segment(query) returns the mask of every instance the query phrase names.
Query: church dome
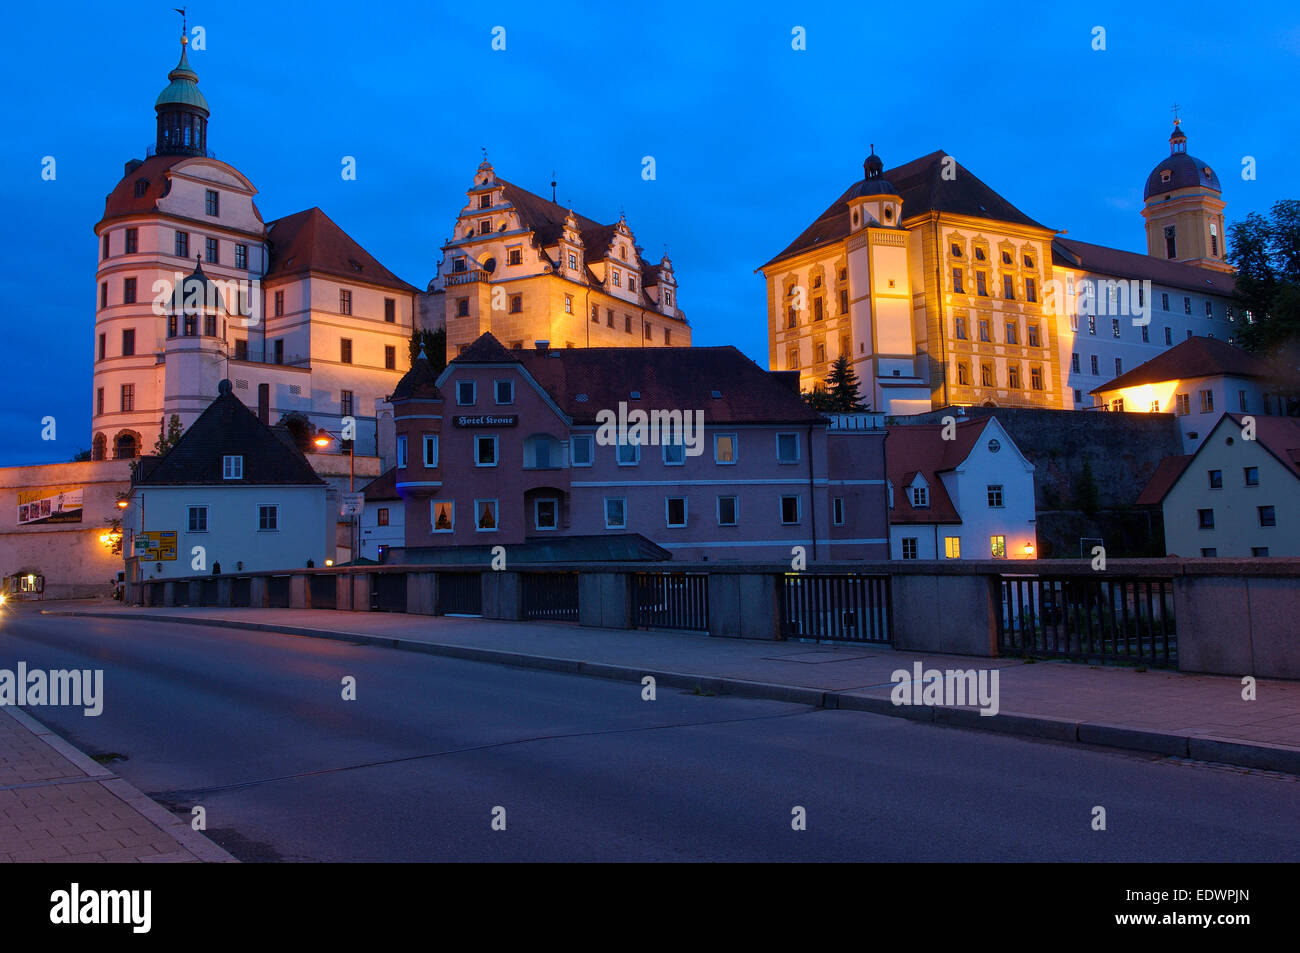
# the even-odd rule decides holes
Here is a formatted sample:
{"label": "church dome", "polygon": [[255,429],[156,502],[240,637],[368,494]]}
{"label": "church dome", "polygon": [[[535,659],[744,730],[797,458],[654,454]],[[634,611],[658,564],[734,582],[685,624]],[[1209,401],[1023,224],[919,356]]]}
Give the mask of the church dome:
{"label": "church dome", "polygon": [[1170,138],[1171,154],[1154,168],[1148,177],[1144,191],[1144,201],[1154,195],[1184,188],[1204,188],[1221,193],[1221,186],[1216,174],[1207,164],[1186,152],[1186,137],[1176,119],[1174,131]]}

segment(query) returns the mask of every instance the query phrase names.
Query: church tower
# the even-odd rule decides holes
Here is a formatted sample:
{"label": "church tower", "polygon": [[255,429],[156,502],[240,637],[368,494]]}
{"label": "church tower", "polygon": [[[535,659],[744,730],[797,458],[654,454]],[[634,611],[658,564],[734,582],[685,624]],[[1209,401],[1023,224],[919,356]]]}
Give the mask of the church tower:
{"label": "church tower", "polygon": [[1220,182],[1210,166],[1187,153],[1187,137],[1181,129],[1180,120],[1176,119],[1170,139],[1170,155],[1153,169],[1146,182],[1142,214],[1146,222],[1148,254],[1153,257],[1183,262],[1227,273],[1233,270],[1225,260],[1226,240]]}
{"label": "church tower", "polygon": [[177,66],[168,74],[169,84],[156,98],[157,129],[155,151],[157,155],[180,155],[201,156],[206,154],[206,128],[209,110],[205,97],[198,88],[198,76],[191,67],[187,59],[188,37],[182,34],[182,52]]}

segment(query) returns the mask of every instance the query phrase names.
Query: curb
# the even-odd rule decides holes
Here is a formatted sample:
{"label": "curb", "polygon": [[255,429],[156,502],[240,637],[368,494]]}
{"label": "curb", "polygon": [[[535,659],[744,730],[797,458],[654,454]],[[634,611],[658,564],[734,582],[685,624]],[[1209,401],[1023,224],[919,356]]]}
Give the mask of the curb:
{"label": "curb", "polygon": [[[200,861],[207,863],[238,863],[237,859],[201,833],[192,829],[127,781],[83,753],[36,719],[17,707],[6,706],[4,711],[30,732],[61,755],[123,802],[176,841]],[[151,857],[142,862],[157,861]]]}
{"label": "curb", "polygon": [[580,660],[312,628],[186,616],[158,616],[146,613],[68,610],[41,614],[147,621],[163,621],[328,639],[467,660],[609,679],[638,682],[647,675],[668,687],[807,705],[832,710],[858,711],[950,726],[1094,746],[1100,746],[1300,775],[1300,748],[1278,747],[1210,736],[1187,736],[1098,722],[1078,721],[1010,712],[984,717],[976,709],[938,706],[896,706],[886,697],[853,695],[842,692]]}

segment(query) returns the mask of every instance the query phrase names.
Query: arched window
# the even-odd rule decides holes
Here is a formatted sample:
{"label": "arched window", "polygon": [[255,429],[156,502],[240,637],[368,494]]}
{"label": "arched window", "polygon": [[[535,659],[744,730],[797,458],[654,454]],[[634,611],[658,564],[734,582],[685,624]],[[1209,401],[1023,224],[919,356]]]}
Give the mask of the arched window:
{"label": "arched window", "polygon": [[114,447],[114,459],[132,459],[137,456],[138,446],[136,438],[133,434],[125,432],[116,436]]}
{"label": "arched window", "polygon": [[103,433],[94,435],[92,446],[92,460],[101,461],[105,459],[107,447],[107,440]]}

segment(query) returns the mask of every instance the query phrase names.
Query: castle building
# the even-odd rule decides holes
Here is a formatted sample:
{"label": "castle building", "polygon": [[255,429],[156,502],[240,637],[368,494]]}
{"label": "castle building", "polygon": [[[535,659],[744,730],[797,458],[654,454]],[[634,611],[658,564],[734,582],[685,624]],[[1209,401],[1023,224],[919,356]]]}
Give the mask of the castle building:
{"label": "castle building", "polygon": [[680,307],[672,262],[665,254],[657,264],[647,261],[624,216],[606,226],[496,176],[486,158],[477,170],[457,219],[453,237],[442,246],[443,259],[421,305],[425,327],[446,326],[448,360],[489,331],[509,348],[532,348],[542,340],[555,347],[683,347],[691,345],[691,329]]}
{"label": "castle building", "polygon": [[173,413],[187,428],[217,396],[219,381],[230,378],[236,396],[272,423],[288,417],[297,427],[343,433],[344,418],[354,418],[358,452],[376,453],[375,408],[406,370],[418,289],[393,275],[317,207],[265,223],[255,203],[256,189],[249,179],[208,149],[209,110],[183,40],[180,60],[156,102],[156,139],[144,158],[127,161],[123,177],[107,196],[104,214],[94,228],[99,250],[92,394],[92,459],[130,459],[146,451]]}
{"label": "castle building", "polygon": [[946,406],[993,406],[1086,409],[1097,405],[1087,395],[1096,387],[1192,335],[1231,339],[1236,320],[1232,300],[1234,279],[1224,258],[1222,202],[1217,178],[1208,165],[1186,154],[1186,136],[1176,124],[1169,155],[1148,176],[1144,214],[1149,229],[1147,256],[1077,241],[1032,219],[941,150],[887,171],[874,149],[864,164],[864,178],[848,187],[806,230],[760,269],[767,285],[770,368],[799,372],[801,389],[810,390],[824,380],[837,356],[848,356],[873,410],[908,415]]}

